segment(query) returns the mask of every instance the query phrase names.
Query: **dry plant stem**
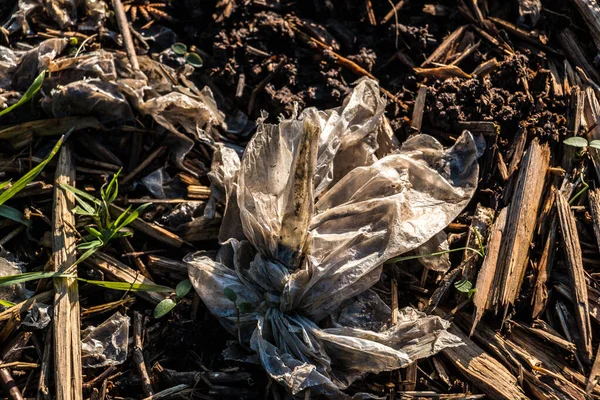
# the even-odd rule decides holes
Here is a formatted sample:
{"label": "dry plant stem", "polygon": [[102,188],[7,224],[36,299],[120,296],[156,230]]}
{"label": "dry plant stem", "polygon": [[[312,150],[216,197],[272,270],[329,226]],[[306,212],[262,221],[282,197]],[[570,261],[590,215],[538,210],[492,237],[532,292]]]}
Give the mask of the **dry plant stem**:
{"label": "dry plant stem", "polygon": [[[152,276],[148,270],[145,265],[139,257],[139,255],[132,255],[130,259],[145,277],[151,280],[153,280]],[[119,239],[121,243],[126,252],[134,254],[135,250],[128,239],[124,237]]]}
{"label": "dry plant stem", "polygon": [[124,46],[133,69],[136,71],[140,70],[130,30],[126,15],[122,5],[121,0],[112,0],[113,7],[117,21],[118,26],[123,38]]}
{"label": "dry plant stem", "polygon": [[134,178],[145,168],[153,161],[158,157],[159,157],[167,150],[167,146],[161,146],[152,153],[147,157],[145,158],[143,162],[138,165],[135,169],[128,174],[121,180],[120,185],[124,185],[130,182]]}
{"label": "dry plant stem", "polygon": [[16,384],[8,368],[0,368],[0,381],[5,392],[9,394],[10,398],[13,400],[23,400],[23,398],[20,390]]}
{"label": "dry plant stem", "polygon": [[[135,230],[142,232],[142,233],[168,245],[177,248],[181,248],[185,242],[178,236],[159,226],[148,223],[137,217],[129,226]],[[116,218],[122,214],[125,210],[114,205],[110,205],[109,210],[112,217]]]}
{"label": "dry plant stem", "polygon": [[462,35],[467,27],[467,25],[463,25],[458,28],[448,36],[444,40],[431,54],[421,65],[421,68],[433,62],[439,61],[448,51],[457,40],[459,40]]}
{"label": "dry plant stem", "polygon": [[44,349],[43,353],[38,386],[38,391],[37,400],[41,400],[43,399],[47,400],[51,398],[48,385],[48,381],[50,374],[50,369],[52,365],[51,354],[52,356],[52,337],[53,339],[52,325],[50,325],[46,333],[44,344]]}
{"label": "dry plant stem", "polygon": [[419,88],[415,102],[412,115],[411,122],[411,126],[415,131],[420,132],[422,124],[425,105],[427,92],[427,86],[423,85],[419,87]]}
{"label": "dry plant stem", "polygon": [[387,23],[400,9],[404,6],[405,2],[404,0],[399,0],[401,1],[397,2],[395,6],[381,19],[380,24],[382,25]]}
{"label": "dry plant stem", "polygon": [[104,380],[112,374],[116,368],[115,366],[111,366],[108,368],[99,375],[87,382],[83,385],[84,389],[88,390],[92,388],[99,382]]}
{"label": "dry plant stem", "polygon": [[152,396],[154,394],[153,390],[146,366],[142,350],[142,315],[138,312],[134,312],[134,349],[133,358],[137,369],[140,375],[142,383],[142,389],[146,397]]}
{"label": "dry plant stem", "polygon": [[47,291],[34,296],[5,310],[0,313],[0,322],[5,322],[18,317],[22,314],[26,312],[37,302],[44,303],[48,303],[52,299],[53,295],[53,291]]}
{"label": "dry plant stem", "polygon": [[569,268],[569,274],[571,278],[572,288],[575,300],[575,311],[579,336],[578,351],[584,363],[589,364],[592,357],[592,340],[587,288],[582,260],[581,249],[577,230],[575,217],[570,209],[567,199],[560,193],[556,193],[556,200],[559,219],[564,241],[563,246]]}
{"label": "dry plant stem", "polygon": [[[116,281],[126,282],[132,284],[142,284],[155,285],[154,282],[146,278],[138,272],[134,270],[110,256],[101,252],[97,252],[86,260],[83,262],[99,269],[109,277]],[[157,292],[136,291],[134,294],[147,301],[156,304],[165,299],[165,296]]]}
{"label": "dry plant stem", "polygon": [[[79,307],[79,300],[77,280],[72,278],[54,278],[54,285],[55,290],[53,327],[54,337],[54,358],[56,398],[69,400],[74,399],[82,399],[82,382]],[[72,229],[75,224],[75,217],[71,210],[75,207],[73,194],[59,187],[59,184],[75,185],[75,175],[70,148],[68,144],[61,149],[56,170],[55,179],[53,234],[54,270],[66,274],[76,274],[77,270],[73,265],[76,260],[76,236]]]}

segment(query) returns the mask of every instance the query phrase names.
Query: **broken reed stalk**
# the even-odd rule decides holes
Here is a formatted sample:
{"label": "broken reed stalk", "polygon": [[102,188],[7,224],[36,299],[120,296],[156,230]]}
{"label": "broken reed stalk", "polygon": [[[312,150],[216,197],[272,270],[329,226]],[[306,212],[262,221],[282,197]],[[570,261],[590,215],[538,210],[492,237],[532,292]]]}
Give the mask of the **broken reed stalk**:
{"label": "broken reed stalk", "polygon": [[121,0],[112,0],[112,4],[119,29],[122,35],[125,49],[131,64],[134,71],[139,71],[140,69],[131,34],[128,21]]}
{"label": "broken reed stalk", "polygon": [[51,355],[52,345],[52,338],[53,336],[52,325],[50,325],[47,330],[44,343],[44,349],[41,362],[40,375],[39,375],[37,400],[41,400],[43,399],[47,400],[51,398],[49,388],[48,382],[50,374],[50,369],[52,365]]}
{"label": "broken reed stalk", "polygon": [[[170,246],[177,248],[181,248],[185,242],[180,237],[173,233],[157,225],[151,224],[146,222],[140,218],[136,218],[129,226],[135,230],[140,232]],[[109,212],[113,218],[117,218],[125,212],[125,210],[113,204],[109,205]]]}
{"label": "broken reed stalk", "polygon": [[134,346],[133,359],[142,381],[142,390],[146,397],[152,396],[154,393],[148,373],[145,362],[142,349],[143,349],[142,340],[142,329],[143,325],[142,320],[142,316],[137,310],[134,314]]}
{"label": "broken reed stalk", "polygon": [[[53,328],[54,336],[53,345],[54,349],[55,385],[57,399],[74,400],[82,399],[82,377],[80,331],[80,312],[77,280],[72,278],[54,278],[54,285],[55,290]],[[65,274],[76,275],[77,270],[74,264],[76,260],[76,236],[73,230],[75,223],[75,217],[71,210],[75,207],[73,194],[62,189],[59,184],[75,185],[75,172],[70,148],[67,144],[61,149],[56,170],[54,186],[53,240],[54,262],[54,271]]]}
{"label": "broken reed stalk", "polygon": [[575,311],[579,336],[578,351],[584,363],[589,364],[592,357],[592,340],[587,288],[583,266],[581,250],[576,224],[575,218],[570,208],[568,201],[562,193],[556,192],[556,203],[563,239],[563,246],[565,253],[571,279],[573,293],[575,301]]}

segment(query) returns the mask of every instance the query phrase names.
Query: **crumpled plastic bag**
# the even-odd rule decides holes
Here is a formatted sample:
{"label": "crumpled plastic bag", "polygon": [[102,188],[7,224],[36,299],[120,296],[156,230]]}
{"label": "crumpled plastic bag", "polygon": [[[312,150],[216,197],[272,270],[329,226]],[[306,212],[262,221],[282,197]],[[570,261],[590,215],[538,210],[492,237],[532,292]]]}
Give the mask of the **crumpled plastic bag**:
{"label": "crumpled plastic bag", "polygon": [[420,247],[437,234],[461,212],[474,194],[478,176],[477,149],[470,132],[463,133],[452,148],[446,149],[430,135],[416,135],[405,141],[396,153],[377,157],[385,102],[380,96],[377,81],[362,79],[340,108],[323,111],[310,108],[303,111],[298,119],[284,120],[275,126],[259,121],[258,131],[246,148],[237,177],[228,181],[236,191],[228,190],[227,213],[238,213],[245,239],[236,239],[234,228],[224,227],[220,233],[231,238],[222,245],[215,259],[198,252],[186,257],[190,279],[205,304],[227,330],[235,334],[238,328],[236,307],[223,293],[226,288],[237,294],[237,304],[245,304],[239,321],[242,337],[259,356],[265,370],[294,396],[306,391],[337,398],[348,397],[341,391],[366,374],[396,369],[446,348],[461,345],[460,339],[446,331],[449,323],[436,316],[429,316],[409,308],[401,310],[398,324],[386,326],[389,314],[376,294],[368,290],[379,280],[384,261]]}
{"label": "crumpled plastic bag", "polygon": [[82,366],[88,368],[98,368],[121,364],[126,361],[127,357],[130,319],[125,315],[117,312],[97,327],[91,326],[81,332],[82,358]]}

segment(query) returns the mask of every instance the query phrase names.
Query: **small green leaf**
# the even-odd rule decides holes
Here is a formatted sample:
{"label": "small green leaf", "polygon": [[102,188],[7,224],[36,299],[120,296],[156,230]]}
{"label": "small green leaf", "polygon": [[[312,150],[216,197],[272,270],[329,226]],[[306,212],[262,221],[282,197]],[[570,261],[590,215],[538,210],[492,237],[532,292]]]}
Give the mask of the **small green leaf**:
{"label": "small green leaf", "polygon": [[98,231],[98,230],[91,226],[84,226],[84,229],[92,235],[97,238],[102,239],[103,237],[102,233]]}
{"label": "small green leaf", "polygon": [[46,158],[39,164],[24,175],[16,182],[9,188],[0,194],[0,206],[7,201],[20,191],[29,183],[35,179],[43,169],[50,161],[58,151],[64,140],[64,136],[62,136],[57,142],[54,147]]}
{"label": "small green leaf", "polygon": [[463,293],[468,293],[473,289],[472,284],[469,280],[461,280],[454,283],[455,288],[459,291]]}
{"label": "small green leaf", "polygon": [[588,141],[584,138],[580,136],[575,136],[573,137],[568,138],[562,143],[575,147],[584,148],[588,146]]}
{"label": "small green leaf", "polygon": [[113,177],[106,188],[106,189],[102,188],[102,193],[105,203],[112,204],[116,198],[118,194],[118,178],[122,170],[123,169],[119,169],[119,171],[113,175]]}
{"label": "small green leaf", "polygon": [[143,292],[172,292],[173,290],[168,287],[160,285],[146,284],[122,282],[104,281],[93,280],[89,280],[81,278],[77,278],[78,280],[101,287],[109,289],[125,291],[130,291],[134,292],[138,291]]}
{"label": "small green leaf", "polygon": [[174,43],[171,47],[172,51],[177,55],[181,56],[185,55],[187,51],[187,47],[185,44],[181,43],[177,42],[179,43]]}
{"label": "small green leaf", "polygon": [[252,312],[252,304],[248,302],[242,302],[238,304],[238,308],[241,313],[248,313]]}
{"label": "small green leaf", "polygon": [[[119,230],[133,222],[134,220],[138,218],[141,212],[151,204],[152,203],[145,203],[140,206],[135,210],[128,215],[127,218],[119,225],[116,221],[115,223],[116,229],[118,229]],[[128,211],[131,207],[131,206],[116,220],[119,221],[125,214],[126,216]]]}
{"label": "small green leaf", "polygon": [[18,102],[11,106],[1,111],[0,112],[0,117],[8,113],[14,109],[29,101],[40,89],[44,81],[45,71],[42,71],[35,79],[32,84],[28,89],[23,96]]}
{"label": "small green leaf", "polygon": [[196,68],[201,68],[203,65],[203,59],[197,54],[193,52],[186,54],[186,62]]}
{"label": "small green leaf", "polygon": [[228,287],[229,288],[225,288],[223,292],[226,298],[232,302],[235,303],[237,300],[237,295],[234,290]]}
{"label": "small green leaf", "polygon": [[8,307],[12,307],[13,306],[17,304],[6,300],[4,300],[0,299],[0,306]]}
{"label": "small green leaf", "polygon": [[162,317],[171,311],[176,305],[176,304],[172,299],[168,298],[166,299],[161,301],[155,308],[153,314],[154,318],[158,319]]}
{"label": "small green leaf", "polygon": [[176,292],[176,296],[178,300],[182,299],[188,294],[192,287],[192,283],[189,279],[185,279],[178,284],[175,289]]}
{"label": "small green leaf", "polygon": [[600,150],[600,140],[591,140],[593,141],[589,142],[589,147],[592,147],[596,149]]}
{"label": "small green leaf", "polygon": [[25,218],[24,214],[18,210],[4,204],[0,206],[0,217],[8,218],[14,221],[22,224],[28,227],[32,226],[31,225],[31,221]]}
{"label": "small green leaf", "polygon": [[77,249],[80,250],[85,250],[93,248],[98,248],[102,246],[103,244],[104,243],[100,240],[91,240],[93,241],[84,242],[77,245]]}

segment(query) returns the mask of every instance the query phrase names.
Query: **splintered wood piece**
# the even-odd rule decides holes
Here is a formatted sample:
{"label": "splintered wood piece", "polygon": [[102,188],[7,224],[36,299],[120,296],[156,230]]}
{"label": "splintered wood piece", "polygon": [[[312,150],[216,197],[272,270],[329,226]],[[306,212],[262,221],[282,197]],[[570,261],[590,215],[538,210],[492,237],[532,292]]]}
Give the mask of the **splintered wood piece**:
{"label": "splintered wood piece", "polygon": [[594,0],[571,0],[575,4],[579,10],[584,20],[590,31],[590,34],[595,44],[597,49],[600,50],[600,8],[598,7],[598,3]]}
{"label": "splintered wood piece", "polygon": [[494,71],[500,65],[495,57],[491,59],[484,62],[478,66],[473,71],[471,75],[476,78],[480,79],[488,75]]}
{"label": "splintered wood piece", "polygon": [[579,43],[579,42],[574,33],[569,28],[565,28],[557,36],[559,44],[570,62],[581,67],[589,77],[597,83],[600,82],[599,76],[595,69],[585,56],[586,52]]}
{"label": "splintered wood piece", "polygon": [[467,27],[467,25],[462,25],[444,39],[443,41],[431,54],[421,65],[421,67],[425,66],[433,62],[437,62],[443,57],[444,57],[453,44],[458,41]]}
{"label": "splintered wood piece", "polygon": [[[55,293],[53,306],[54,310],[53,326],[54,340],[53,339],[56,399],[82,399],[82,377],[80,331],[80,311],[77,279],[71,278],[54,278],[54,285]],[[75,217],[71,210],[75,207],[74,195],[60,187],[59,184],[75,185],[75,169],[72,163],[72,157],[69,145],[65,144],[60,152],[56,169],[54,186],[55,190],[54,194],[53,233],[54,270],[59,273],[77,275],[77,270],[74,264],[76,260],[76,236],[73,230],[75,223]]]}
{"label": "splintered wood piece", "polygon": [[459,337],[463,341],[464,345],[462,346],[444,349],[442,353],[447,357],[448,361],[452,364],[476,386],[483,392],[491,398],[496,399],[514,400],[515,399],[528,399],[519,385],[516,377],[499,362],[488,354],[480,347],[466,336],[457,326],[453,325],[447,330],[451,333]]}
{"label": "splintered wood piece", "polygon": [[527,132],[526,127],[520,123],[518,132],[515,139],[512,141],[512,145],[509,150],[510,158],[510,162],[508,166],[508,172],[509,176],[513,174],[517,169],[522,159],[524,152],[527,136]]}
{"label": "splintered wood piece", "polygon": [[[155,285],[155,283],[143,276],[140,272],[136,271],[108,255],[101,252],[97,252],[84,261],[84,263],[99,269],[109,277],[117,281],[130,283],[131,284],[140,284]],[[163,294],[157,292],[139,291],[135,291],[134,294],[145,300],[155,304],[157,304],[166,298]]]}
{"label": "splintered wood piece", "polygon": [[572,283],[572,288],[575,301],[575,312],[579,337],[578,351],[584,363],[589,363],[592,357],[592,340],[587,289],[578,234],[576,227],[576,222],[567,200],[559,191],[556,195],[556,202],[561,230],[563,237],[562,247],[564,248],[567,263]]}
{"label": "splintered wood piece", "polygon": [[459,121],[457,123],[458,129],[467,130],[476,135],[493,136],[497,135],[499,131],[499,126],[491,121]]}
{"label": "splintered wood piece", "polygon": [[524,41],[532,44],[548,53],[556,55],[562,55],[559,51],[551,47],[547,44],[547,40],[544,36],[538,35],[533,34],[526,31],[507,21],[494,17],[488,17],[488,20],[490,20],[501,29],[505,30],[510,34]]}
{"label": "splintered wood piece", "polygon": [[469,79],[471,78],[471,75],[465,73],[462,69],[457,66],[453,65],[446,65],[448,66],[443,66],[431,68],[420,68],[418,67],[413,69],[416,74],[426,77],[431,77],[444,79],[449,78],[455,77]]}
{"label": "splintered wood piece", "polygon": [[589,196],[589,201],[590,209],[593,221],[593,228],[597,243],[600,250],[600,189],[596,189],[594,190],[590,190],[588,194]]}
{"label": "splintered wood piece", "polygon": [[154,393],[150,380],[143,355],[142,334],[143,323],[142,316],[137,310],[134,314],[134,347],[133,358],[141,378],[142,382],[142,389],[146,397],[152,396]]}
{"label": "splintered wood piece", "polygon": [[[536,281],[534,287],[534,293],[532,297],[532,303],[533,307],[532,314],[533,318],[539,317],[545,308],[548,300],[548,292],[546,283],[551,272],[554,260],[555,248],[558,224],[558,218],[553,212],[554,208],[556,187],[552,186],[543,208],[541,212],[542,216],[539,220],[543,221],[539,224],[540,229],[538,233],[545,238],[542,254],[537,265],[537,272]],[[548,229],[542,230],[542,226]],[[546,221],[550,221],[548,225]]]}
{"label": "splintered wood piece", "polygon": [[[578,136],[579,130],[584,113],[584,106],[585,92],[581,91],[578,86],[572,86],[569,98],[567,116],[567,137]],[[572,146],[562,144],[562,160],[561,165],[566,171],[570,173],[576,165],[576,154],[580,149]]]}
{"label": "splintered wood piece", "polygon": [[549,167],[550,155],[549,147],[545,144],[541,145],[536,137],[532,142],[522,162],[521,166],[511,201],[508,207],[506,224],[499,253],[499,259],[502,264],[502,279],[496,282],[496,286],[501,288],[497,303],[505,307],[514,303],[520,289],[528,260],[529,249],[535,230],[538,211],[540,205],[547,171]]}
{"label": "splintered wood piece", "polygon": [[502,241],[503,233],[505,229],[507,217],[507,208],[503,208],[500,212],[491,230],[486,250],[486,254],[481,268],[479,272],[475,286],[477,289],[474,295],[473,300],[475,312],[471,329],[470,336],[472,335],[477,324],[483,315],[494,303],[494,283],[499,281],[501,273],[500,264],[498,259],[500,246]]}
{"label": "splintered wood piece", "polygon": [[[136,218],[129,226],[134,229],[139,231],[161,242],[173,247],[178,248],[182,247],[185,242],[180,237],[173,233],[157,225],[151,224],[144,221],[140,218]],[[125,210],[111,203],[109,210],[114,219],[122,214]]]}
{"label": "splintered wood piece", "polygon": [[427,86],[421,85],[418,91],[414,106],[411,121],[411,127],[418,132],[421,131],[422,124],[426,98],[427,92]]}
{"label": "splintered wood piece", "polygon": [[548,60],[548,65],[549,69],[551,72],[551,81],[553,90],[553,94],[556,96],[562,97],[563,95],[563,87],[561,83],[560,75],[558,71],[558,66],[557,66],[555,61],[551,60]]}

